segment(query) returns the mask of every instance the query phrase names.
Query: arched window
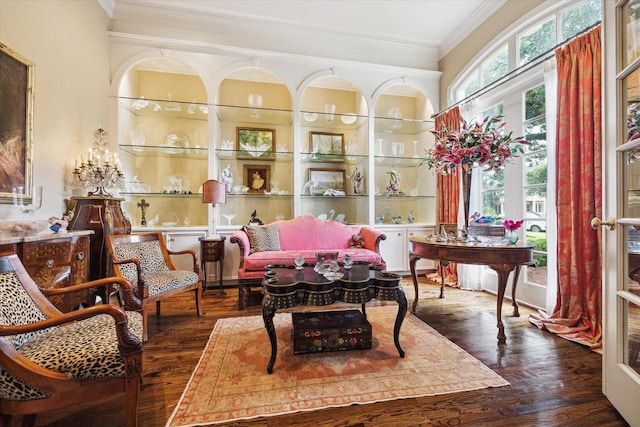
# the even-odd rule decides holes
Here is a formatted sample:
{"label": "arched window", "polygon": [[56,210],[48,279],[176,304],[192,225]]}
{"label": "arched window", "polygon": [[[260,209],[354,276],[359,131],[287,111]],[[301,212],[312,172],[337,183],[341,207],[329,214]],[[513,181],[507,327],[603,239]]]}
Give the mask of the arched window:
{"label": "arched window", "polygon": [[[503,116],[507,124],[506,132],[525,137],[529,144],[525,146],[522,155],[500,172],[482,172],[473,189],[471,211],[495,216],[500,221],[506,219],[524,219],[524,234],[527,241],[536,245],[534,256],[537,266],[526,269],[522,294],[529,304],[542,308],[548,307],[547,280],[555,280],[555,271],[547,271],[547,252],[555,253],[556,237],[547,231],[555,215],[554,184],[548,167],[553,166],[552,159],[554,146],[553,135],[547,134],[547,124],[551,125],[545,101],[555,99],[545,82],[545,61],[554,59],[554,48],[601,21],[601,5],[599,0],[583,0],[566,2],[550,2],[549,9],[535,11],[533,16],[515,28],[510,28],[476,57],[454,82],[448,93],[452,103],[460,103],[464,119],[481,121],[485,116]],[[483,286],[491,291],[493,284],[491,278],[482,279]],[[546,75],[556,75],[554,69]]]}

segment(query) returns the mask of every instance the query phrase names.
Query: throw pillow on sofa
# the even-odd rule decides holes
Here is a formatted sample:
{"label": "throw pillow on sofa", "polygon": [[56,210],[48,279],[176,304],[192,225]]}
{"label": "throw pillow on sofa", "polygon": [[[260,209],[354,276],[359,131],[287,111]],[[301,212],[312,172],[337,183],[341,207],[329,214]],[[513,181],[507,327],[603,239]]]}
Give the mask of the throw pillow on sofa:
{"label": "throw pillow on sofa", "polygon": [[281,251],[278,228],[278,224],[274,223],[266,226],[244,226],[243,228],[248,237],[250,245],[250,254],[257,252],[268,251]]}

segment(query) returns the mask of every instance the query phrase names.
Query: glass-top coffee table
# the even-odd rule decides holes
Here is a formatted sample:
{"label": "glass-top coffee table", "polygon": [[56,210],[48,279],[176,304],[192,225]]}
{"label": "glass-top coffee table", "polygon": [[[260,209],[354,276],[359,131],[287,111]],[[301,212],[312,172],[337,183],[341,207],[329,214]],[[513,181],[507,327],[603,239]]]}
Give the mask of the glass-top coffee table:
{"label": "glass-top coffee table", "polygon": [[405,293],[400,283],[401,276],[396,274],[384,272],[364,264],[357,264],[346,270],[342,265],[338,272],[343,276],[331,280],[315,271],[313,266],[306,265],[298,271],[294,266],[272,265],[267,267],[262,285],[263,296],[262,309],[264,323],[268,333],[272,349],[271,356],[267,366],[267,372],[272,374],[277,352],[277,339],[273,319],[277,310],[303,305],[314,306],[324,306],[340,302],[356,304],[361,304],[362,312],[366,320],[365,304],[372,299],[398,302],[398,311],[394,328],[394,342],[401,358],[405,356],[399,342],[399,332],[407,310],[407,301]]}

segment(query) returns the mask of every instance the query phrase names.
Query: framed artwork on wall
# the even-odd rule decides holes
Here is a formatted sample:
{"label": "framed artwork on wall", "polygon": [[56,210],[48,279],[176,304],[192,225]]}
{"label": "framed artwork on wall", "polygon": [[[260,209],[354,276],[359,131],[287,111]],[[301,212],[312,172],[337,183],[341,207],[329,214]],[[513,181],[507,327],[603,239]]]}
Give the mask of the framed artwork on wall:
{"label": "framed artwork on wall", "polygon": [[269,165],[255,165],[245,164],[243,174],[243,184],[249,188],[248,193],[258,194],[263,194],[271,191],[270,184],[270,175],[271,169]]}
{"label": "framed artwork on wall", "polygon": [[255,128],[248,128],[238,127],[236,130],[237,136],[236,141],[237,159],[244,159],[274,160],[274,154],[276,150],[276,144],[275,129]]}
{"label": "framed artwork on wall", "polygon": [[30,198],[32,183],[32,157],[33,153],[32,140],[33,124],[34,64],[4,44],[0,43],[0,188],[0,203],[13,203],[13,187],[24,187],[24,191]]}
{"label": "framed artwork on wall", "polygon": [[310,144],[309,148],[311,153],[311,160],[326,162],[340,162],[344,161],[345,148],[344,139],[344,134],[337,133],[317,132],[310,132]]}

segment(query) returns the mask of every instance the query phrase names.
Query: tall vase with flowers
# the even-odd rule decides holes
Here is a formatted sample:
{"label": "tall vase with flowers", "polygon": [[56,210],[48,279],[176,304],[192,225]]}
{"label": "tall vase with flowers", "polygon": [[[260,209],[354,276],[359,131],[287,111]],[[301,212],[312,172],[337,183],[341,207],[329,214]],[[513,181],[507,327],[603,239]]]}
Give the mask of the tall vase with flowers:
{"label": "tall vase with flowers", "polygon": [[446,175],[458,169],[462,170],[462,177],[465,229],[468,228],[471,175],[474,167],[482,167],[486,170],[501,171],[504,167],[505,163],[523,152],[522,144],[528,144],[523,137],[513,137],[511,132],[507,134],[503,131],[507,123],[502,121],[502,116],[486,117],[482,122],[468,123],[462,119],[460,129],[441,128],[432,131],[436,138],[435,144],[426,150],[426,156],[423,163],[438,173]]}

